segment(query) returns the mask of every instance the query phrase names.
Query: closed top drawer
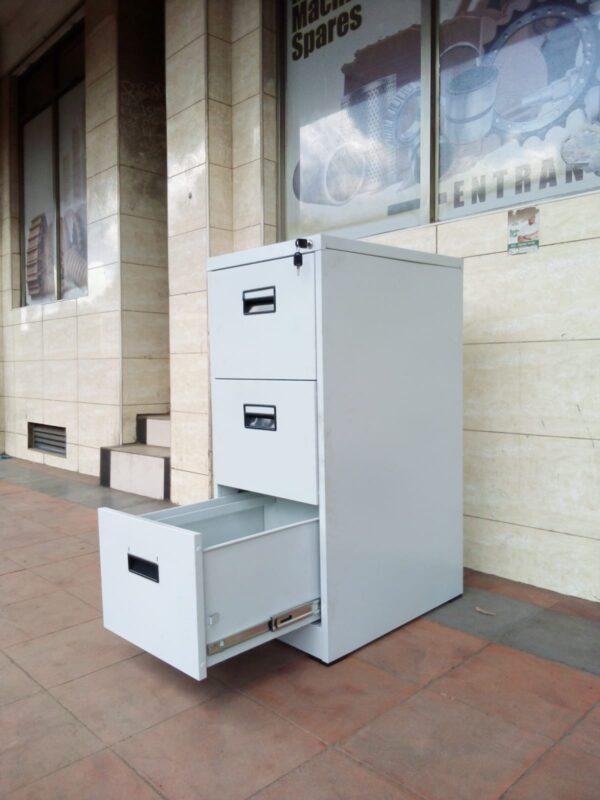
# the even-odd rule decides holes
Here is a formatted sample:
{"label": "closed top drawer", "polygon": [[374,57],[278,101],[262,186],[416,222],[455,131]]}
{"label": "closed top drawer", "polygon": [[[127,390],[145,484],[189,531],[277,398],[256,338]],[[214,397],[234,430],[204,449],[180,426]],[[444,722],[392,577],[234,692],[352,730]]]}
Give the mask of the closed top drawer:
{"label": "closed top drawer", "polygon": [[313,253],[304,255],[302,268],[295,268],[292,257],[210,272],[208,277],[209,285],[208,299],[209,309],[211,364],[212,375],[216,378],[283,379],[314,380],[316,376],[315,287],[315,258]]}

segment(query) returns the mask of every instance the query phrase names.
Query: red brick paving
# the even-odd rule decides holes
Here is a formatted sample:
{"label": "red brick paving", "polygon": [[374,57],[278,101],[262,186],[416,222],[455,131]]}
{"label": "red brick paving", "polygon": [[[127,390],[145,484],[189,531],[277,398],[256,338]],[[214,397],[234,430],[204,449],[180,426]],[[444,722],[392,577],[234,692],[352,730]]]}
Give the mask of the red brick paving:
{"label": "red brick paving", "polygon": [[[600,679],[426,620],[417,620],[328,668],[282,643],[272,643],[211,669],[206,683],[197,683],[103,630],[94,510],[0,480],[0,796],[15,800],[183,800],[187,798],[281,800],[483,800],[504,797],[514,800],[599,800],[600,789]],[[588,619],[600,620],[600,605],[466,570],[466,584]],[[32,466],[35,470],[65,477],[65,473]],[[72,480],[91,485],[94,480],[72,475]]]}

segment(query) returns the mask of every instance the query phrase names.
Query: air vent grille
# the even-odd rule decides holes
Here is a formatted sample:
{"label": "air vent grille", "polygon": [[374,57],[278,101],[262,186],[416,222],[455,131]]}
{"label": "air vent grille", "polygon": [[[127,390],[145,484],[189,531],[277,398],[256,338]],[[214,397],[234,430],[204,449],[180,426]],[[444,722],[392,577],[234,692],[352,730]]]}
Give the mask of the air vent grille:
{"label": "air vent grille", "polygon": [[28,425],[28,448],[34,449],[62,456],[66,456],[66,428],[29,422]]}

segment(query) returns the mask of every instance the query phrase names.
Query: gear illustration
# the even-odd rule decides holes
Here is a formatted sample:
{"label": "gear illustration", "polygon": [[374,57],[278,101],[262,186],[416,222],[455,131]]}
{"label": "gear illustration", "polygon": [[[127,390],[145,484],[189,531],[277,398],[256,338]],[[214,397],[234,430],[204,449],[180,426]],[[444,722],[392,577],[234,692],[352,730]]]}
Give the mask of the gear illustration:
{"label": "gear illustration", "polygon": [[589,14],[589,6],[574,0],[564,0],[560,3],[542,4],[538,2],[523,11],[515,10],[507,23],[498,26],[494,40],[486,46],[482,63],[492,66],[496,64],[503,49],[524,40],[518,36],[530,25],[537,36],[543,39],[540,49],[547,75],[547,85],[521,96],[510,108],[495,112],[493,127],[498,131],[518,138],[521,142],[533,135],[543,138],[550,129],[559,126],[564,126],[571,111],[583,105],[586,92],[595,81],[599,58],[598,16]]}
{"label": "gear illustration", "polygon": [[[385,116],[383,127],[385,140],[393,145],[409,145],[414,142],[420,132],[420,99],[421,93],[420,82],[414,81],[403,85],[396,93],[389,103]],[[412,101],[416,101],[416,112],[413,108],[412,120],[407,112]],[[403,116],[408,115],[407,124],[402,129]]]}

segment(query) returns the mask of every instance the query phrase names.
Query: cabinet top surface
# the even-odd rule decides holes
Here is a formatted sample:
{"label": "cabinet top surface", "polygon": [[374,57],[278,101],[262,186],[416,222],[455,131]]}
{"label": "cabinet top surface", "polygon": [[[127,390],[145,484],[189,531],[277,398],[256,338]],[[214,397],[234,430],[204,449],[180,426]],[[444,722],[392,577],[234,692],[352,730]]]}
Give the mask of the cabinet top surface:
{"label": "cabinet top surface", "polygon": [[[313,243],[310,248],[302,250],[303,253],[316,253],[328,250],[363,254],[369,256],[421,263],[428,265],[442,266],[458,269],[462,269],[462,259],[384,245],[375,244],[359,240],[343,238],[328,234],[319,234],[312,237],[306,237]],[[286,241],[247,250],[230,253],[209,258],[208,265],[208,270],[213,271],[265,261],[290,257],[298,250],[295,244],[295,239]]]}

